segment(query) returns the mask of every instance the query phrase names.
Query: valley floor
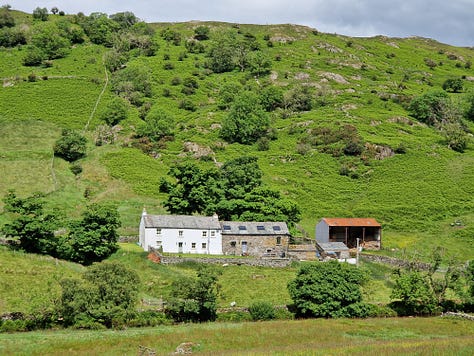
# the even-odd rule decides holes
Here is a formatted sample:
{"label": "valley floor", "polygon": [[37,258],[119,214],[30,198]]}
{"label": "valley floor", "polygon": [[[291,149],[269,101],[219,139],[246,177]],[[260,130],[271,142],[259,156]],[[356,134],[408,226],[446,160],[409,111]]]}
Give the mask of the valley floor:
{"label": "valley floor", "polygon": [[336,319],[317,319],[290,321],[279,321],[248,323],[223,323],[189,324],[136,329],[91,331],[76,330],[39,331],[24,333],[0,334],[0,355],[138,355],[141,348],[143,356],[154,350],[157,355],[168,355],[173,353],[180,344],[185,343],[193,354],[206,355],[289,355],[306,355],[373,354],[394,355],[405,354],[428,355],[472,355],[474,351],[474,322],[466,320],[436,317],[424,318]]}

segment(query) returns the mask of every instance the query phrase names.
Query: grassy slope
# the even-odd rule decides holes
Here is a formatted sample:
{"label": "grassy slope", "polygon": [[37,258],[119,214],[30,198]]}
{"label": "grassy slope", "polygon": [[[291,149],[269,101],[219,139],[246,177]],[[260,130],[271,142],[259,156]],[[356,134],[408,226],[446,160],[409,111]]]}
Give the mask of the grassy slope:
{"label": "grassy slope", "polygon": [[136,355],[141,345],[155,350],[157,355],[169,355],[183,342],[194,342],[193,354],[202,355],[226,354],[231,355],[329,355],[349,354],[368,355],[382,354],[387,355],[412,354],[423,355],[442,354],[471,355],[474,348],[474,325],[471,321],[436,318],[389,318],[385,319],[351,320],[341,319],[329,320],[319,319],[295,321],[282,321],[251,323],[218,323],[170,326],[112,331],[45,331],[11,334],[0,334],[0,353],[7,355],[39,355],[43,354],[54,355],[70,354],[75,355],[99,354],[104,355]]}
{"label": "grassy slope", "polygon": [[[471,247],[474,216],[472,199],[474,150],[470,148],[462,155],[446,149],[440,135],[433,130],[410,120],[404,123],[393,119],[408,116],[402,106],[386,98],[386,94],[416,95],[440,86],[447,77],[473,76],[473,70],[464,68],[463,64],[474,57],[473,50],[452,47],[425,39],[355,38],[326,34],[313,34],[310,29],[291,25],[269,26],[240,25],[240,31],[253,33],[271,58],[278,56],[282,59],[273,62],[273,78],[259,78],[260,83],[271,82],[286,89],[301,84],[315,87],[317,101],[325,105],[287,119],[273,114],[272,125],[278,132],[278,140],[270,142],[270,150],[261,152],[255,146],[229,145],[223,150],[214,150],[218,161],[222,162],[245,154],[258,155],[266,183],[299,203],[303,212],[300,230],[314,237],[314,225],[323,216],[372,216],[384,223],[384,247],[399,249],[422,249],[440,243],[464,260],[474,257]],[[117,144],[105,147],[90,147],[88,157],[81,161],[85,171],[76,179],[62,160],[51,158],[51,146],[63,127],[81,129],[86,126],[105,79],[102,63],[104,48],[90,44],[75,46],[68,57],[55,61],[51,68],[28,68],[20,66],[23,50],[0,50],[0,75],[6,85],[0,89],[0,163],[4,176],[0,183],[0,196],[13,187],[23,195],[38,190],[48,192],[53,205],[75,215],[87,201],[83,194],[87,190],[91,201],[109,200],[116,203],[122,216],[122,234],[135,235],[141,208],[146,205],[150,212],[164,212],[161,203],[164,197],[157,192],[158,181],[179,158],[184,142],[191,141],[214,148],[219,140],[218,130],[211,128],[226,115],[215,104],[219,87],[226,82],[245,81],[245,74],[239,72],[205,75],[203,68],[205,54],[190,54],[180,62],[177,58],[186,48],[167,44],[157,35],[160,48],[155,57],[133,59],[131,64],[143,65],[152,70],[154,101],[175,116],[180,126],[175,139],[155,160],[128,146],[127,136],[139,121],[136,110],[131,108],[130,118],[122,124],[123,132]],[[407,147],[407,154],[380,161],[373,161],[358,180],[338,175],[341,161],[313,150],[304,156],[297,153],[296,146],[307,128],[336,124],[354,124],[367,142],[395,147],[401,143]],[[174,77],[186,78],[191,76],[198,78],[199,90],[188,98],[198,106],[194,113],[177,108],[179,101],[187,97],[181,91],[182,86],[170,85]],[[155,24],[158,30],[169,26],[182,32],[184,38],[192,36],[194,23],[173,24]],[[456,219],[461,219],[467,226],[462,232],[449,226]],[[174,70],[163,70],[165,52],[170,55]],[[92,141],[94,127],[99,124],[95,114],[86,133]],[[327,77],[327,73],[338,73],[348,82],[340,83]],[[426,57],[440,64],[432,71],[423,63]],[[33,83],[22,80],[33,71],[41,79]],[[99,104],[99,111],[113,96],[108,90]],[[232,28],[228,24],[208,23],[213,32],[220,28]],[[267,47],[263,37],[268,34],[274,39],[272,47]],[[258,87],[258,82],[251,78],[246,85]],[[163,89],[170,89],[171,97],[163,97]],[[447,59],[452,52],[458,56],[457,60]],[[464,81],[466,88],[472,88],[472,82]],[[458,100],[464,94],[454,94]],[[7,218],[1,215],[0,223]]]}
{"label": "grassy slope", "polygon": [[[76,264],[54,259],[47,256],[41,256],[11,251],[4,247],[0,246],[0,282],[6,287],[0,289],[0,313],[11,311],[31,312],[55,301],[59,296],[60,291],[59,280],[68,277],[80,278],[80,273],[85,268]],[[287,290],[288,281],[294,279],[298,266],[278,269],[243,266],[229,266],[220,268],[222,273],[218,278],[219,292],[218,307],[229,307],[231,302],[236,302],[237,306],[244,307],[251,305],[254,301],[266,301],[276,305],[285,305],[292,302]],[[121,249],[109,259],[119,261],[139,274],[142,282],[140,297],[142,306],[156,303],[162,298],[166,299],[170,292],[172,282],[181,276],[195,274],[195,268],[185,265],[167,266],[154,263],[146,259],[147,253],[135,244],[121,244]],[[363,267],[369,272],[372,277],[369,283],[363,287],[364,301],[378,303],[388,303],[391,285],[391,270],[383,266],[363,262]]]}

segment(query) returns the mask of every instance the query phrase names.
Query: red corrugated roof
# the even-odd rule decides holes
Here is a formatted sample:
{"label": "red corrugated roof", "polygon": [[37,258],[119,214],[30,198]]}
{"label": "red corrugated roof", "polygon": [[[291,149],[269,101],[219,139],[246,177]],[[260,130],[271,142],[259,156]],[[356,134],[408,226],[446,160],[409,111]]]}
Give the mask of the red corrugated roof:
{"label": "red corrugated roof", "polygon": [[375,219],[371,218],[324,218],[323,220],[330,226],[337,226],[348,227],[352,226],[361,227],[381,227],[381,226]]}

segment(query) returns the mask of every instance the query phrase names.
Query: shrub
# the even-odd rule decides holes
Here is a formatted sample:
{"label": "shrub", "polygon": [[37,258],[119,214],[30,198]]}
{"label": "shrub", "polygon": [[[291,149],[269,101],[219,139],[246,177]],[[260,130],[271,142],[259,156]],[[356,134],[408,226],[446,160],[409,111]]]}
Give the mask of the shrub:
{"label": "shrub", "polygon": [[86,155],[86,145],[87,141],[85,137],[81,134],[73,130],[67,129],[63,129],[61,136],[55,143],[53,149],[55,156],[61,157],[67,161],[72,162],[78,160]]}
{"label": "shrub", "polygon": [[112,126],[116,125],[127,118],[128,114],[128,109],[127,105],[121,98],[115,97],[112,101],[108,103],[108,104],[98,117],[109,125]]}
{"label": "shrub", "polygon": [[23,57],[23,61],[22,61],[24,66],[36,66],[40,65],[45,57],[45,55],[43,51],[39,48],[34,46],[28,46],[25,56]]}
{"label": "shrub", "polygon": [[271,303],[264,301],[259,301],[252,303],[249,307],[249,312],[253,321],[267,320],[271,320],[275,318],[275,309]]}
{"label": "shrub", "polygon": [[153,108],[146,116],[145,123],[139,126],[137,130],[137,137],[148,137],[152,142],[156,142],[163,138],[163,137],[172,135],[175,127],[175,122],[172,116],[167,113],[161,109],[157,108]]}
{"label": "shrub", "polygon": [[442,86],[443,90],[450,92],[457,93],[461,92],[463,89],[463,83],[462,79],[458,78],[448,78],[450,79],[446,79]]}
{"label": "shrub", "polygon": [[360,286],[365,279],[365,275],[358,269],[351,265],[334,261],[329,262],[308,264],[301,267],[297,273],[296,278],[288,283],[288,289],[290,296],[293,300],[297,316],[306,317],[322,317],[355,316],[359,313],[362,306],[357,305],[362,301],[362,295],[360,290]]}
{"label": "shrub", "polygon": [[180,101],[178,105],[179,108],[182,109],[189,111],[196,111],[196,106],[191,100],[187,99],[184,99]]}
{"label": "shrub", "polygon": [[79,163],[75,162],[76,163],[71,164],[70,169],[73,174],[77,176],[78,175],[81,173],[82,173],[83,169],[81,165]]}
{"label": "shrub", "polygon": [[127,320],[133,319],[135,313],[134,308],[137,301],[140,282],[137,273],[116,262],[105,262],[92,265],[84,273],[81,280],[73,279],[64,279],[60,281],[62,292],[61,299],[57,309],[64,321],[65,326],[94,329],[106,327],[110,328],[124,325]]}

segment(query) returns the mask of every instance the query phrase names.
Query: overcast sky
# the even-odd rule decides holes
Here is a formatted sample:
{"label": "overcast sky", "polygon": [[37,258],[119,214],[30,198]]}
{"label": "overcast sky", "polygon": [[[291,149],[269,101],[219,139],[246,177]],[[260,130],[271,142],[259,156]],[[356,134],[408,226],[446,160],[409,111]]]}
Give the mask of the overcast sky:
{"label": "overcast sky", "polygon": [[188,0],[138,0],[128,1],[94,0],[69,1],[59,0],[0,0],[0,5],[9,4],[15,9],[30,12],[38,6],[50,9],[55,6],[69,14],[99,12],[110,14],[126,11],[131,11],[139,18],[148,22],[179,22],[193,20],[209,20],[239,23],[270,24],[290,23],[309,26],[323,32],[334,33],[352,36],[367,36],[384,35],[392,37],[400,37],[419,36],[432,38],[441,42],[459,46],[474,46],[474,0],[202,0],[198,1]]}

